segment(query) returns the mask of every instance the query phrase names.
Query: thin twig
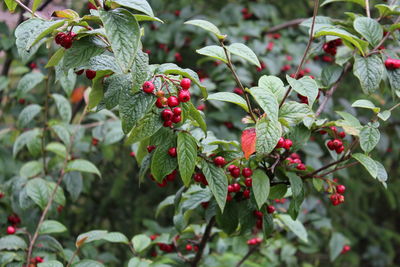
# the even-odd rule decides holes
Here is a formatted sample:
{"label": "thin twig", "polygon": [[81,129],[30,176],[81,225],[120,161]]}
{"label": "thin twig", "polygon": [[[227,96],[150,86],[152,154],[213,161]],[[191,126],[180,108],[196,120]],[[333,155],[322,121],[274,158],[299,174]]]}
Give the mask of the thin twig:
{"label": "thin twig", "polygon": [[73,261],[79,252],[80,248],[79,246],[74,252],[66,267],[70,267],[72,265]]}
{"label": "thin twig", "polygon": [[351,167],[352,166],[356,165],[360,162],[357,161],[356,162],[350,163],[346,165],[338,167],[337,167],[334,169],[330,171],[324,173],[320,175],[316,176],[316,178],[320,178],[332,173],[333,173],[339,170]]}
{"label": "thin twig", "polygon": [[246,254],[236,265],[236,267],[240,267],[253,253],[257,252],[259,248],[261,245],[261,243],[259,243],[255,245],[250,248]]}
{"label": "thin twig", "polygon": [[44,19],[36,13],[32,11],[32,10],[19,0],[14,0],[19,6],[25,10],[30,13],[34,16],[38,18]]}
{"label": "thin twig", "polygon": [[340,158],[340,159],[330,163],[310,173],[303,176],[301,177],[304,178],[311,178],[313,177],[320,172],[329,168],[340,163],[349,159],[350,157],[350,155],[348,155],[348,156]]}
{"label": "thin twig", "polygon": [[369,0],[365,0],[365,4],[366,14],[369,19],[371,17],[369,4]]}
{"label": "thin twig", "polygon": [[[307,45],[300,63],[296,71],[294,78],[297,79],[298,75],[306,60],[309,50],[314,39],[314,32],[315,22],[318,11],[319,4],[319,0],[315,0],[314,3],[314,10],[313,14],[311,27],[310,32],[310,36]],[[289,86],[279,106],[280,107],[282,106],[286,99],[289,95],[291,91],[291,86]]]}
{"label": "thin twig", "polygon": [[49,106],[50,88],[49,84],[50,76],[46,77],[46,87],[45,91],[46,97],[45,95],[44,115],[44,126],[42,130],[41,144],[42,156],[43,160],[43,164],[44,174],[47,175],[48,173],[46,160],[47,154],[47,152],[45,148],[46,146],[46,131],[48,128],[48,118]]}
{"label": "thin twig", "polygon": [[193,267],[197,267],[203,255],[203,252],[208,241],[211,235],[211,230],[215,223],[215,217],[211,218],[207,225],[199,246],[199,248],[195,256],[195,257],[191,263],[191,266]]}
{"label": "thin twig", "polygon": [[301,23],[307,19],[301,18],[297,18],[299,19],[296,19],[289,21],[286,22],[272,27],[268,29],[267,33],[271,33],[279,31],[283,29],[299,25]]}

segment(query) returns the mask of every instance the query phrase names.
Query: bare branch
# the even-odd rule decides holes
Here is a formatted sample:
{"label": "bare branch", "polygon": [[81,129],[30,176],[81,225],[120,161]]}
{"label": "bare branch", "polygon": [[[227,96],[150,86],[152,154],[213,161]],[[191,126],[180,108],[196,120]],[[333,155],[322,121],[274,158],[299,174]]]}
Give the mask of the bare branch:
{"label": "bare branch", "polygon": [[210,237],[212,228],[214,226],[215,222],[215,217],[211,218],[207,225],[201,241],[199,245],[199,248],[191,264],[192,267],[197,267],[201,259],[206,245]]}

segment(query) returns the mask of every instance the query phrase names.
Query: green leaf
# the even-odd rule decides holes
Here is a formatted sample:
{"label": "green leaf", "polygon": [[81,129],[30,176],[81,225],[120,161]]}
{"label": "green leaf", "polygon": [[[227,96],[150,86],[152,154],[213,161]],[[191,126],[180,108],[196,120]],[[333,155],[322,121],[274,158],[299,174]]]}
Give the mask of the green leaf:
{"label": "green leaf", "polygon": [[152,262],[148,260],[144,259],[141,259],[137,257],[133,258],[131,258],[128,264],[128,267],[149,267]]}
{"label": "green leaf", "polygon": [[150,76],[149,59],[148,55],[140,50],[138,50],[137,54],[134,60],[134,63],[132,67],[133,87],[133,92],[139,91],[144,82],[148,80]]}
{"label": "green leaf", "polygon": [[29,124],[40,112],[41,111],[41,107],[39,105],[35,104],[31,104],[31,105],[26,106],[21,112],[18,117],[18,119],[17,124],[19,128],[23,128]]}
{"label": "green leaf", "polygon": [[193,174],[195,169],[197,157],[197,141],[193,136],[188,133],[184,132],[178,132],[177,146],[178,162],[180,175],[185,186],[189,186]]}
{"label": "green leaf", "polygon": [[349,2],[358,4],[362,6],[363,7],[365,7],[365,1],[363,0],[328,0],[324,1],[321,5],[321,7],[327,4],[337,2]]}
{"label": "green leaf", "polygon": [[382,163],[378,162],[380,161],[375,161],[375,162],[377,166],[377,177],[376,177],[380,182],[384,184],[385,188],[386,186],[386,182],[388,178],[388,175],[386,170]]}
{"label": "green leaf", "polygon": [[279,139],[282,135],[282,129],[280,123],[277,121],[269,120],[266,116],[257,121],[256,126],[256,151],[257,155],[264,155],[268,154],[273,151],[277,144]]}
{"label": "green leaf", "polygon": [[41,161],[29,161],[22,166],[20,170],[20,176],[28,178],[37,176],[37,175],[41,173],[43,169],[43,162]]}
{"label": "green leaf", "polygon": [[134,14],[135,17],[138,22],[145,21],[156,21],[161,23],[165,23],[162,20],[156,17],[152,17],[145,15]]}
{"label": "green leaf", "polygon": [[75,41],[74,42],[73,46],[69,49],[65,51],[63,62],[64,64],[64,68],[67,69],[78,67],[86,64],[92,58],[101,54],[105,51],[104,44],[99,42],[92,37],[88,36]]}
{"label": "green leaf", "polygon": [[118,74],[122,74],[123,73],[121,68],[118,64],[114,55],[106,54],[108,53],[102,53],[104,54],[97,55],[92,57],[87,61],[80,64],[78,69],[90,69],[96,71],[104,70],[108,70]]}
{"label": "green leaf", "polygon": [[151,243],[151,239],[146,235],[142,234],[141,234],[134,236],[132,239],[132,243],[135,250],[135,251],[139,253],[143,251],[148,247],[149,247]]}
{"label": "green leaf", "polygon": [[365,94],[370,94],[376,91],[379,87],[379,85],[383,77],[384,67],[382,61],[378,55],[372,55],[366,58],[361,56],[355,55],[355,60],[353,70],[354,74],[359,80],[362,88]]}
{"label": "green leaf", "polygon": [[79,235],[77,238],[76,244],[75,244],[77,248],[81,247],[84,244],[99,240],[100,240],[106,236],[107,236],[108,232],[104,230],[93,230]]}
{"label": "green leaf", "polygon": [[311,116],[313,113],[309,106],[305,104],[300,103],[293,101],[288,101],[284,103],[279,111],[279,121],[283,124],[285,124],[289,126],[293,126],[298,124],[303,121],[304,117]]}
{"label": "green leaf", "polygon": [[51,128],[56,134],[63,143],[67,146],[70,144],[70,134],[67,127],[65,125],[61,124],[56,124],[58,125],[52,125]]}
{"label": "green leaf", "polygon": [[213,24],[212,23],[205,20],[189,20],[191,21],[186,21],[185,24],[193,25],[201,28],[212,33],[219,39],[223,39],[227,36],[221,34],[220,30]]}
{"label": "green leaf", "polygon": [[264,111],[269,118],[276,121],[278,119],[279,105],[276,96],[271,92],[267,89],[265,89],[261,87],[254,87],[250,89],[250,93],[259,105]]}
{"label": "green leaf", "polygon": [[44,37],[50,34],[56,29],[61,27],[66,23],[65,20],[61,20],[63,21],[54,21],[50,23],[52,24],[48,24],[46,29],[41,29],[41,30],[40,34],[39,31],[37,37],[35,36],[32,37],[36,37],[32,43],[32,41],[28,42],[27,46],[27,50],[31,49],[31,47],[35,45],[41,41]]}
{"label": "green leaf", "polygon": [[249,47],[244,44],[240,43],[234,43],[230,45],[227,48],[230,53],[238,56],[255,65],[258,67],[261,67],[260,63],[256,55]]}
{"label": "green leaf", "polygon": [[295,91],[301,95],[306,96],[308,99],[310,107],[311,106],[312,106],[316,99],[317,98],[319,89],[317,84],[314,79],[308,76],[302,78],[297,80],[287,75],[286,78],[288,82],[293,89]]}
{"label": "green leaf", "polygon": [[48,68],[56,66],[60,61],[63,57],[66,50],[62,48],[59,48],[52,56],[49,60],[45,66],[45,68]]}
{"label": "green leaf", "polygon": [[107,11],[99,11],[100,18],[103,22],[106,34],[111,44],[111,47],[113,51],[118,63],[124,72],[127,73],[132,66],[138,50],[140,41],[140,28],[138,23],[133,15],[127,9],[118,8],[113,10]]}
{"label": "green leaf", "polygon": [[101,238],[104,240],[112,243],[116,243],[129,244],[129,241],[127,237],[123,234],[118,232],[109,232],[103,237]]}
{"label": "green leaf", "polygon": [[379,130],[369,125],[365,125],[360,132],[360,145],[363,151],[367,153],[371,152],[375,147],[378,143],[380,139],[380,134]]}
{"label": "green leaf", "polygon": [[228,102],[236,104],[243,108],[246,112],[249,112],[245,99],[238,95],[234,93],[226,92],[218,92],[220,93],[215,93],[208,96],[207,100],[215,100]]}
{"label": "green leaf", "polygon": [[289,215],[285,214],[281,214],[277,215],[277,217],[282,223],[288,227],[290,231],[291,231],[304,242],[308,243],[308,235],[306,230],[302,223],[298,220],[293,220]]}
{"label": "green leaf", "polygon": [[25,241],[20,237],[16,235],[9,235],[0,238],[0,251],[5,250],[23,250],[27,249],[27,245]]}
{"label": "green leaf", "polygon": [[61,262],[54,260],[48,260],[50,261],[46,261],[42,263],[40,263],[36,266],[41,267],[63,267],[63,264]]}
{"label": "green leaf", "polygon": [[97,167],[92,163],[89,161],[82,159],[78,159],[68,162],[68,163],[66,167],[65,172],[76,171],[83,172],[92,173],[96,174],[101,177],[101,174]]}
{"label": "green leaf", "polygon": [[346,112],[341,112],[337,111],[336,113],[338,113],[343,119],[344,120],[340,120],[335,123],[338,126],[342,127],[345,131],[345,132],[350,134],[353,135],[358,136],[360,131],[362,127],[358,119],[356,118],[352,115]]}
{"label": "green leaf", "polygon": [[373,46],[375,46],[379,44],[383,37],[383,29],[381,25],[375,20],[367,17],[359,17],[354,20],[353,25],[355,30],[359,33]]}
{"label": "green leaf", "polygon": [[136,126],[131,130],[127,139],[127,144],[131,144],[142,141],[143,140],[151,136],[159,130],[162,126],[162,122],[159,113],[148,112],[146,116],[144,116],[141,120],[137,122]]}
{"label": "green leaf", "polygon": [[72,200],[76,201],[80,195],[83,189],[83,181],[82,174],[79,172],[69,172],[64,175],[63,180],[64,185],[65,183],[66,189],[70,195]]}
{"label": "green leaf", "polygon": [[161,182],[165,177],[167,175],[171,173],[177,168],[178,164],[177,159],[173,157],[172,157],[168,154],[168,150],[169,148],[174,146],[173,142],[168,142],[165,143],[169,145],[158,146],[155,151],[152,158],[151,165],[151,173],[156,181]]}
{"label": "green leaf", "polygon": [[258,84],[259,88],[260,87],[268,90],[274,94],[279,102],[282,100],[285,94],[286,90],[284,84],[280,78],[274,76],[270,76],[264,75],[259,79]]}
{"label": "green leaf", "polygon": [[337,65],[330,65],[323,68],[321,76],[321,80],[322,84],[326,87],[330,87],[332,85],[336,82],[337,82],[341,75],[343,71],[343,68]]}
{"label": "green leaf", "polygon": [[227,59],[223,48],[219,46],[215,45],[210,45],[212,46],[207,46],[203,48],[196,50],[197,53],[202,55],[217,59],[225,63],[229,62],[228,61]]}
{"label": "green leaf", "polygon": [[344,245],[348,244],[348,241],[346,237],[345,237],[340,233],[334,232],[329,242],[329,249],[330,259],[332,263],[340,254],[342,250]]}
{"label": "green leaf", "polygon": [[67,95],[71,95],[72,92],[75,87],[77,76],[73,69],[70,69],[67,71],[64,70],[64,61],[63,59],[55,66],[56,78],[56,82],[58,81],[60,84],[62,88]]}
{"label": "green leaf", "polygon": [[[124,107],[132,101],[126,101],[126,97],[132,98],[133,94],[131,90],[133,86],[132,83],[132,74],[115,74],[111,76],[104,79],[104,100],[106,108],[111,110],[118,105],[121,100],[120,112],[124,112],[125,115],[128,108]],[[120,98],[120,95],[126,96]]]}
{"label": "green leaf", "polygon": [[98,261],[91,260],[87,259],[83,260],[82,260],[72,265],[72,267],[104,267],[104,265]]}
{"label": "green leaf", "polygon": [[377,114],[377,115],[381,120],[386,121],[390,118],[391,114],[391,112],[392,111],[387,110],[383,111]]}
{"label": "green leaf", "polygon": [[34,0],[32,6],[32,10],[34,13],[42,2],[42,0]]}
{"label": "green leaf", "polygon": [[39,136],[40,133],[39,129],[32,129],[21,134],[15,141],[13,147],[13,156],[15,157],[21,149],[25,146],[32,140]]}
{"label": "green leaf", "polygon": [[45,220],[42,224],[39,229],[39,233],[40,235],[47,234],[62,233],[67,231],[67,229],[64,225],[57,221],[53,220]]}
{"label": "green leaf", "polygon": [[63,158],[65,158],[67,154],[67,150],[65,146],[65,145],[62,144],[57,142],[52,142],[48,144],[47,144],[45,149],[48,151],[52,152],[59,156]]}
{"label": "green leaf", "polygon": [[[65,198],[64,192],[62,188],[63,187],[57,187],[56,193],[54,197],[54,201],[59,204],[63,206],[65,206],[66,199]],[[54,182],[48,181],[47,183],[48,191],[48,195],[47,199],[50,199],[51,195],[54,191],[56,187],[56,183]]]}
{"label": "green leaf", "polygon": [[324,27],[318,30],[314,36],[316,38],[322,36],[335,36],[339,37],[348,42],[352,44],[359,49],[359,50],[363,55],[366,50],[368,46],[367,42],[362,40],[356,36],[350,33],[345,30],[339,28],[338,29],[336,25],[332,27]]}
{"label": "green leaf", "polygon": [[386,71],[388,75],[389,82],[393,93],[394,94],[400,95],[400,69],[396,69],[392,70],[391,69],[387,69]]}
{"label": "green leaf", "polygon": [[151,17],[154,17],[154,15],[153,11],[151,7],[146,0],[112,0],[112,2],[116,3],[122,6],[136,10],[141,12]]}
{"label": "green leaf", "polygon": [[252,188],[257,205],[259,209],[260,209],[267,200],[269,195],[270,187],[270,181],[268,177],[265,173],[265,172],[259,169],[258,169],[256,170],[255,170],[252,176]]}
{"label": "green leaf", "polygon": [[18,95],[23,95],[27,93],[38,85],[43,81],[45,77],[42,73],[38,72],[31,72],[29,73],[24,75],[19,81],[17,87],[17,91]]}
{"label": "green leaf", "polygon": [[185,102],[183,106],[188,108],[189,116],[198,123],[199,127],[203,130],[204,133],[207,133],[207,126],[205,120],[199,110],[196,109],[192,102]]}
{"label": "green leaf", "polygon": [[11,13],[13,13],[18,5],[17,2],[16,2],[13,0],[6,0],[4,1],[8,9]]}
{"label": "green leaf", "polygon": [[380,17],[385,17],[391,15],[400,15],[400,11],[398,11],[398,5],[391,6],[384,4],[378,4],[374,6],[379,10]]}
{"label": "green leaf", "polygon": [[353,153],[352,157],[361,163],[370,174],[373,178],[376,178],[378,174],[378,168],[375,161],[368,156],[364,154],[358,153],[354,154]]}
{"label": "green leaf", "polygon": [[373,110],[375,113],[379,113],[380,112],[380,108],[375,106],[371,101],[362,99],[354,102],[351,106],[354,107],[364,108]]}
{"label": "green leaf", "polygon": [[209,185],[209,187],[214,196],[219,207],[223,211],[226,203],[226,199],[228,192],[227,188],[228,186],[228,179],[223,169],[216,166],[212,163],[203,160],[201,164],[203,174],[204,174]]}
{"label": "green leaf", "polygon": [[59,94],[52,94],[52,96],[56,103],[57,109],[60,115],[64,122],[68,123],[70,122],[72,117],[72,113],[71,106],[68,100],[63,96]]}
{"label": "green leaf", "polygon": [[26,186],[27,195],[41,208],[44,209],[47,204],[49,197],[48,187],[47,183],[44,179],[40,178],[34,178],[36,179],[29,180]]}
{"label": "green leaf", "polygon": [[290,204],[288,212],[293,220],[295,221],[298,216],[300,209],[302,203],[303,203],[305,196],[302,179],[299,176],[292,172],[287,172],[286,174],[289,179],[290,184],[293,198]]}
{"label": "green leaf", "polygon": [[226,206],[222,214],[221,210],[217,210],[216,215],[216,221],[218,225],[218,227],[222,229],[223,231],[229,235],[235,232],[235,231],[238,227],[239,221],[239,217],[238,208],[240,208],[237,203],[237,202],[233,201],[227,205]]}

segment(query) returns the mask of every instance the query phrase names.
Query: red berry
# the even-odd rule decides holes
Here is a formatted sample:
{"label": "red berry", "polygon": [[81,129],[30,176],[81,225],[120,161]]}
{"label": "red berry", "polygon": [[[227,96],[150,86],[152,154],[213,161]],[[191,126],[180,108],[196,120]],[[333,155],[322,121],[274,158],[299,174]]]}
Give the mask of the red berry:
{"label": "red berry", "polygon": [[187,252],[188,251],[192,251],[193,247],[192,245],[188,244],[187,244],[185,248]]}
{"label": "red berry", "polygon": [[93,137],[91,142],[93,146],[97,146],[97,145],[99,141],[98,139],[94,138]]}
{"label": "red berry", "polygon": [[164,121],[163,126],[166,127],[171,127],[173,123],[172,120],[167,120],[169,121]]}
{"label": "red berry", "polygon": [[169,147],[168,154],[172,157],[176,157],[177,155],[177,151],[176,147],[171,147],[170,149]]}
{"label": "red berry", "polygon": [[142,86],[142,90],[147,93],[153,93],[155,87],[153,83],[150,81],[146,81]]}
{"label": "red berry", "polygon": [[236,88],[232,91],[235,93],[239,95],[243,95],[244,93],[242,89],[240,88]]}
{"label": "red berry", "polygon": [[246,178],[244,182],[247,187],[251,187],[252,185],[252,178]]}
{"label": "red berry", "polygon": [[285,139],[282,137],[280,137],[276,146],[276,148],[282,148],[283,147],[285,143]]}
{"label": "red berry", "polygon": [[158,187],[162,187],[161,188],[166,186],[167,184],[167,180],[165,179],[163,179],[161,183],[157,183]]}
{"label": "red berry", "polygon": [[83,74],[84,70],[85,69],[81,69],[81,70],[75,72],[75,74],[79,75]]}
{"label": "red berry", "polygon": [[215,160],[213,160],[215,165],[221,167],[225,165],[226,163],[225,158],[220,156],[217,157],[213,159]]}
{"label": "red berry", "polygon": [[96,71],[91,70],[87,69],[89,70],[86,70],[86,77],[90,80],[94,79],[96,75]]}
{"label": "red berry", "polygon": [[250,190],[247,189],[243,191],[243,197],[246,199],[250,198]]}
{"label": "red berry", "polygon": [[228,193],[227,197],[226,198],[227,203],[228,202],[232,201],[233,197]]}
{"label": "red berry", "polygon": [[227,190],[228,188],[228,193],[231,193],[235,191],[234,187],[232,186],[234,185],[228,185]]}
{"label": "red berry", "polygon": [[166,176],[166,180],[169,181],[174,181],[176,177],[177,173],[177,172],[175,169],[174,171]]}
{"label": "red berry", "polygon": [[343,194],[345,192],[346,188],[344,185],[337,185],[336,188],[336,192],[340,194]]}
{"label": "red berry", "polygon": [[158,97],[155,103],[155,105],[159,108],[163,108],[167,106],[167,98],[163,97],[160,97],[159,99]]}
{"label": "red berry", "polygon": [[267,212],[270,214],[274,213],[276,209],[275,208],[273,205],[268,205],[267,208]]}
{"label": "red berry", "polygon": [[61,39],[60,45],[66,49],[68,49],[72,47],[73,40],[73,36],[72,36],[68,34],[66,34],[62,40]]}
{"label": "red berry", "polygon": [[161,113],[162,119],[165,121],[167,121],[171,120],[174,115],[173,111],[172,111],[169,109],[164,109]]}
{"label": "red berry", "polygon": [[16,230],[13,226],[8,226],[7,229],[7,234],[11,235],[14,234],[15,234]]}
{"label": "red berry", "polygon": [[37,263],[41,263],[45,261],[44,260],[42,257],[38,256],[37,257],[36,255],[35,260]]}
{"label": "red berry", "polygon": [[351,250],[351,247],[348,245],[344,245],[342,249],[341,254],[344,254]]}
{"label": "red berry", "polygon": [[131,151],[133,152],[130,152],[130,155],[131,157],[135,157],[136,156],[135,152]]}
{"label": "red berry", "polygon": [[177,116],[181,115],[182,111],[183,110],[179,107],[175,107],[173,110],[173,114]]}
{"label": "red berry", "polygon": [[175,57],[175,61],[178,62],[182,62],[183,60],[183,59],[182,55],[178,52],[176,52],[174,56]]}
{"label": "red berry", "polygon": [[256,218],[261,218],[262,220],[263,216],[263,213],[261,211],[255,210],[253,213]]}
{"label": "red berry", "polygon": [[335,134],[337,131],[337,127],[333,126],[331,126],[330,128]]}
{"label": "red berry", "polygon": [[19,104],[24,105],[26,102],[27,101],[23,98],[21,98],[18,100]]}
{"label": "red berry", "polygon": [[180,92],[179,90],[178,97],[179,101],[182,102],[187,102],[189,101],[191,97],[190,92],[189,90],[181,90]]}
{"label": "red berry", "polygon": [[55,41],[57,45],[58,44],[60,45],[65,36],[67,36],[67,34],[63,32],[59,32],[55,37]]}
{"label": "red berry", "polygon": [[0,192],[0,199],[1,199],[5,196],[4,193]]}
{"label": "red berry", "polygon": [[336,153],[339,154],[343,152],[345,148],[343,147],[345,146],[342,146],[335,148]]}
{"label": "red berry", "polygon": [[209,205],[209,202],[201,202],[202,207],[205,209],[207,209]]}
{"label": "red berry", "polygon": [[157,147],[153,145],[149,145],[148,147],[147,145],[147,149],[148,153],[150,153]]}
{"label": "red berry", "polygon": [[338,139],[334,139],[333,142],[333,146],[336,148],[338,148],[342,146],[343,144],[343,142],[342,141]]}
{"label": "red berry", "polygon": [[239,192],[241,188],[240,184],[236,183],[235,183],[231,186],[233,186],[234,192]]}
{"label": "red berry", "polygon": [[251,177],[251,176],[253,173],[251,169],[246,167],[246,169],[245,167],[242,171],[242,175],[246,178]]}
{"label": "red berry", "polygon": [[197,106],[197,110],[202,111],[204,111],[205,107],[206,107],[205,104],[199,104],[201,105]]}
{"label": "red berry", "polygon": [[235,167],[230,169],[232,170],[229,170],[230,173],[232,177],[237,178],[240,176],[240,168],[234,165],[230,165],[230,166],[234,166]]}
{"label": "red berry", "polygon": [[37,68],[37,64],[35,62],[31,62],[29,65],[30,68],[32,69],[36,69]]}
{"label": "red berry", "polygon": [[179,115],[173,115],[172,120],[173,123],[177,123],[181,122],[181,116]]}
{"label": "red berry", "polygon": [[340,138],[345,138],[346,134],[345,132],[340,132],[339,134]]}
{"label": "red berry", "polygon": [[179,105],[179,101],[177,97],[175,96],[171,96],[169,97],[168,98],[168,106],[171,107],[175,107]]}
{"label": "red berry", "polygon": [[297,169],[302,171],[306,170],[306,166],[302,163],[298,164],[296,167]]}
{"label": "red berry", "polygon": [[288,139],[287,138],[284,142],[284,146],[283,146],[286,150],[290,150],[290,149],[293,144],[292,140]]}
{"label": "red berry", "polygon": [[300,155],[296,153],[293,153],[289,156],[293,159],[300,159]]}
{"label": "red berry", "polygon": [[191,84],[191,80],[187,78],[183,78],[180,83],[180,87],[181,85],[182,89],[187,90],[190,88]]}
{"label": "red berry", "polygon": [[327,146],[329,150],[334,150],[335,148],[333,141],[334,140],[331,140],[327,142]]}

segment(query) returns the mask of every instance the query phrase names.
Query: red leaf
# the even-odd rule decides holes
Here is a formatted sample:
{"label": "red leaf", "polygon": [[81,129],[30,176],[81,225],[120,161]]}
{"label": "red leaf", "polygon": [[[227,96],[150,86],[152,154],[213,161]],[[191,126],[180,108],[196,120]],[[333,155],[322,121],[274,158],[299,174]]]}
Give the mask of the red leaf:
{"label": "red leaf", "polygon": [[242,145],[242,150],[246,159],[250,159],[249,158],[256,150],[256,133],[255,128],[251,128],[251,129],[244,130],[242,133],[241,141]]}

